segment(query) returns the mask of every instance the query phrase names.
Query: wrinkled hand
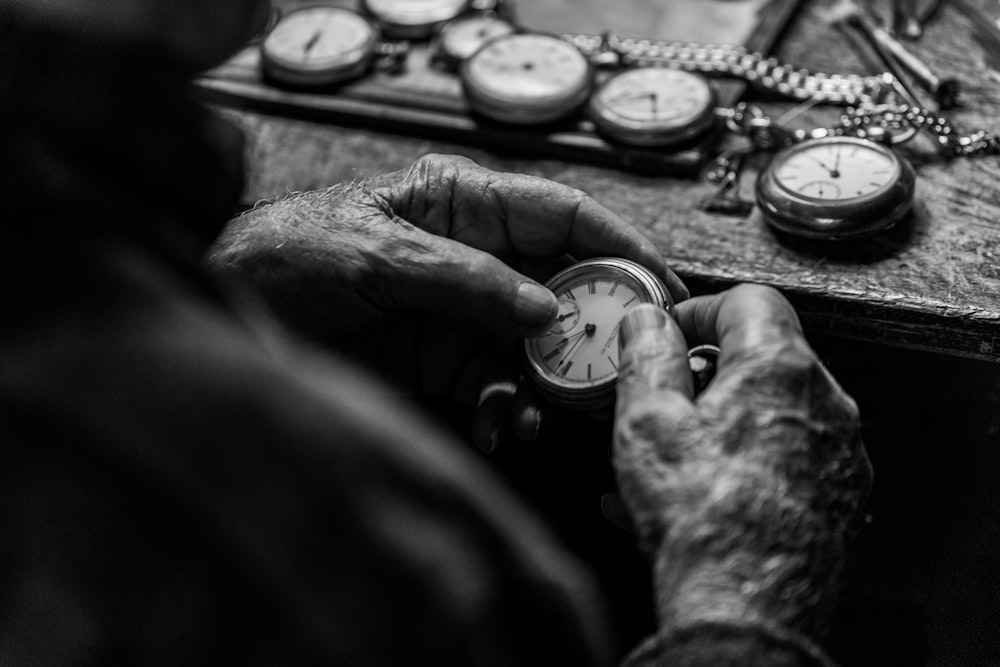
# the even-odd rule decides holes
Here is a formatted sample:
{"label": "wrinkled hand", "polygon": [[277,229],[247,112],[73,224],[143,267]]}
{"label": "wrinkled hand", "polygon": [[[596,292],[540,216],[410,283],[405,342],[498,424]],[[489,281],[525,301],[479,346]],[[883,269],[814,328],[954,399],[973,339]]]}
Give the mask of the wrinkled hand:
{"label": "wrinkled hand", "polygon": [[[677,322],[648,304],[627,312],[621,330],[622,356],[616,412],[614,462],[620,490],[641,539],[654,558],[661,627],[674,628],[705,621],[770,624],[815,637],[826,622],[836,577],[859,525],[873,475],[860,438],[857,408],[826,370],[805,341],[795,311],[776,290],[748,284],[711,297],[698,297],[677,305]],[[705,391],[694,400],[686,355],[688,345],[713,342],[722,349],[717,375]]]}
{"label": "wrinkled hand", "polygon": [[528,392],[515,391],[518,375],[510,354],[515,338],[546,332],[558,310],[555,296],[536,282],[575,260],[602,255],[622,256],[646,265],[665,281],[677,301],[688,294],[651,242],[620,218],[580,191],[541,178],[494,172],[461,157],[430,155],[419,160],[409,169],[357,183],[296,195],[256,208],[232,222],[214,248],[209,262],[219,271],[235,271],[249,277],[281,317],[301,332],[332,343],[406,387],[433,395],[449,394],[466,404],[482,403],[475,419],[474,437],[481,448],[490,449],[508,423],[520,439],[530,439],[538,432],[539,408]]}

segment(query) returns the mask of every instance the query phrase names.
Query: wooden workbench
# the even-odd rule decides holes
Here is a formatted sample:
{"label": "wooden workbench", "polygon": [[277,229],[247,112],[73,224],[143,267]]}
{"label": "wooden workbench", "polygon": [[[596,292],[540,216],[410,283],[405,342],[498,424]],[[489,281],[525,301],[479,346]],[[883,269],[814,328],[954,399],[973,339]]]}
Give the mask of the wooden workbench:
{"label": "wooden workbench", "polygon": [[[746,281],[778,286],[797,305],[808,331],[994,361],[1000,358],[1000,156],[947,160],[939,156],[926,134],[901,148],[917,169],[917,201],[911,216],[893,229],[865,242],[842,245],[791,242],[775,237],[756,210],[746,219],[703,212],[698,205],[716,189],[704,180],[648,175],[577,162],[514,155],[408,134],[394,134],[352,126],[314,123],[244,110],[228,110],[248,132],[250,177],[245,197],[248,202],[401,168],[427,152],[462,153],[493,169],[530,173],[578,187],[637,225],[658,244],[675,270],[698,294]],[[963,85],[961,106],[948,115],[964,132],[983,127],[1000,132],[1000,81],[990,66],[985,51],[973,37],[968,20],[951,6],[943,6],[912,49],[941,73],[957,77]],[[871,60],[859,55],[825,17],[829,2],[806,0],[797,11],[774,52],[782,60],[817,71],[867,73],[876,71]],[[809,109],[795,123],[803,125],[831,125],[839,109]],[[752,200],[752,185],[759,162],[748,167],[742,181],[742,196]],[[768,111],[782,113],[792,104],[767,102]],[[978,5],[1000,17],[1000,8],[983,0]]]}

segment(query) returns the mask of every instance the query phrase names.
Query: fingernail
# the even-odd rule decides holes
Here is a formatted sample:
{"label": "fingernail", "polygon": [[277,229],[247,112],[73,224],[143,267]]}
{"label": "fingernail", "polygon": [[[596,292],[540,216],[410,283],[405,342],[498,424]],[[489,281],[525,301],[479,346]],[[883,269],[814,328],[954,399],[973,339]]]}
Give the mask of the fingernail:
{"label": "fingernail", "polygon": [[533,328],[548,325],[555,318],[558,311],[558,303],[552,292],[536,283],[525,281],[519,285],[514,305],[513,320],[519,325]]}
{"label": "fingernail", "polygon": [[665,328],[667,315],[664,310],[652,304],[640,304],[627,311],[621,322],[619,338],[619,348],[624,349],[640,332],[648,330]]}

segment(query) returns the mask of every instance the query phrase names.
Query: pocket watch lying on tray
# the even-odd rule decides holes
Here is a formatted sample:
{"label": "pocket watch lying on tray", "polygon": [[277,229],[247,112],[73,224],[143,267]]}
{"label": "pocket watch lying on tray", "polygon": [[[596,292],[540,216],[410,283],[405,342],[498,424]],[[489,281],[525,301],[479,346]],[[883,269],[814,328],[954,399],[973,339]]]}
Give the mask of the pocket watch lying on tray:
{"label": "pocket watch lying on tray", "polygon": [[516,125],[545,123],[567,116],[581,107],[590,95],[593,79],[593,68],[589,60],[576,47],[557,36],[543,33],[523,32],[502,36],[488,41],[462,64],[459,72],[466,99],[474,111],[493,120]]}
{"label": "pocket watch lying on tray", "polygon": [[264,76],[279,84],[306,87],[322,87],[343,83],[366,74],[378,57],[397,59],[405,55],[406,43],[383,42],[380,28],[356,11],[325,5],[317,5],[294,10],[281,17],[260,43],[261,66]]}
{"label": "pocket watch lying on tray", "polygon": [[716,93],[711,83],[703,76],[679,69],[663,67],[631,68],[614,74],[599,87],[589,99],[589,115],[598,132],[613,142],[628,145],[650,147],[675,147],[696,140],[715,124]]}

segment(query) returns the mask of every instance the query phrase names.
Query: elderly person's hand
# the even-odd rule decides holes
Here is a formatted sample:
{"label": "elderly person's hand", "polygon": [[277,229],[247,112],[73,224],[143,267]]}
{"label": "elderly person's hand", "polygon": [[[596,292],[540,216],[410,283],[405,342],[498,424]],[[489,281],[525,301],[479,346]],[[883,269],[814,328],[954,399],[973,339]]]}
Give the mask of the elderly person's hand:
{"label": "elderly person's hand", "polygon": [[[750,285],[677,304],[677,323],[659,309],[644,304],[626,313],[621,330],[622,357],[616,411],[614,459],[620,490],[641,540],[654,562],[661,636],[635,656],[638,664],[826,664],[815,644],[828,617],[838,574],[846,558],[848,545],[861,524],[873,473],[860,440],[857,408],[826,370],[805,341],[795,311],[776,290]],[[717,374],[706,390],[694,399],[685,350],[697,343],[714,343],[722,348]]]}
{"label": "elderly person's hand", "polygon": [[466,404],[479,404],[472,433],[478,447],[490,451],[507,431],[526,441],[536,436],[541,413],[529,391],[513,392],[519,378],[513,356],[515,338],[545,333],[557,313],[557,297],[537,283],[574,260],[603,255],[626,257],[647,266],[665,281],[676,301],[688,295],[651,242],[623,220],[580,191],[537,177],[494,172],[461,157],[429,155],[403,171],[356,183],[293,196],[253,209],[232,222],[209,257],[214,269],[235,271],[248,276],[282,318],[298,330],[347,352],[409,388],[436,395],[449,394]]}

